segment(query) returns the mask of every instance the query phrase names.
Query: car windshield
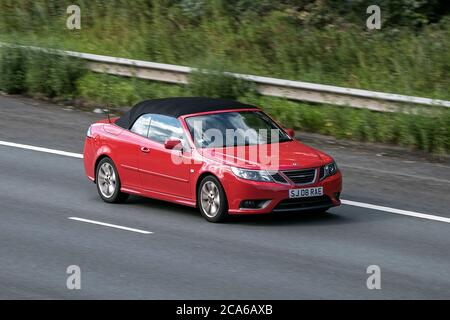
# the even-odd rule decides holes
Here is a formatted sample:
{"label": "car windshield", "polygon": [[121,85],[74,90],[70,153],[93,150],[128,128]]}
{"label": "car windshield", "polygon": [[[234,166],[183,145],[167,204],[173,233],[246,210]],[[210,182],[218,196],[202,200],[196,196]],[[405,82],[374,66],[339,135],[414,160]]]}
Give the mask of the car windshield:
{"label": "car windshield", "polygon": [[196,147],[201,148],[214,148],[251,145],[267,144],[290,141],[292,140],[278,125],[262,112],[256,111],[244,111],[240,112],[229,112],[203,115],[190,117],[186,118],[186,122]]}

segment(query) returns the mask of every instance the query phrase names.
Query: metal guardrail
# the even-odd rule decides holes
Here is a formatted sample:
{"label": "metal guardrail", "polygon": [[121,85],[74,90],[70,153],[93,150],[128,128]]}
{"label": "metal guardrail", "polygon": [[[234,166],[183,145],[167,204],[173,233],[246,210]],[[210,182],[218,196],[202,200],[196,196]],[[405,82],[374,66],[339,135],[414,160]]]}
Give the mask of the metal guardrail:
{"label": "metal guardrail", "polygon": [[[263,95],[286,98],[294,100],[321,103],[367,109],[379,111],[396,111],[405,106],[429,106],[450,107],[450,101],[411,96],[341,87],[297,81],[234,73],[226,74],[254,83],[258,91]],[[173,65],[93,54],[50,49],[32,46],[23,46],[1,43],[0,46],[10,46],[42,51],[65,55],[85,60],[90,70],[101,73],[158,81],[177,84],[187,84],[190,73],[198,69],[183,66]]]}

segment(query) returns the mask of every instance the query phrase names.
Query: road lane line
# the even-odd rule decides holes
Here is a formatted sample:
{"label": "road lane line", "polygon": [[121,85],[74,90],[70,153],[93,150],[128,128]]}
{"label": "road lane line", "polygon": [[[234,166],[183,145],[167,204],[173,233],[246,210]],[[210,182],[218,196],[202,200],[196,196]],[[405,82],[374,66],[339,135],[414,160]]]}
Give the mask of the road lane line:
{"label": "road lane line", "polygon": [[106,223],[93,220],[91,220],[75,217],[69,217],[68,219],[82,222],[94,224],[109,227],[124,230],[138,233],[147,234],[153,234],[153,232],[143,230],[132,228]]}
{"label": "road lane line", "polygon": [[83,158],[83,155],[81,154],[69,152],[46,148],[33,146],[30,145],[20,144],[4,141],[0,141],[0,145],[18,148],[29,150],[36,151],[53,154],[70,157],[77,158]]}
{"label": "road lane line", "polygon": [[[450,223],[450,218],[445,218],[445,217],[421,213],[376,205],[353,201],[347,200],[341,200],[341,203],[345,205],[360,207],[375,210],[419,218],[442,222]],[[13,147],[36,151],[53,154],[70,157],[79,158],[83,158],[82,154],[75,153],[45,148],[22,144],[12,143],[13,142],[0,141],[0,145]],[[114,227],[131,231],[147,233],[152,233],[150,232],[144,231],[135,229],[112,225],[101,223],[102,222],[89,221],[85,219],[75,218],[73,217],[68,219],[81,221],[86,222],[94,223],[106,226]]]}
{"label": "road lane line", "polygon": [[370,204],[360,202],[345,200],[341,200],[342,204],[370,209],[387,212],[419,218],[431,220],[443,222],[450,223],[450,218],[421,213],[416,212],[397,209],[388,207]]}

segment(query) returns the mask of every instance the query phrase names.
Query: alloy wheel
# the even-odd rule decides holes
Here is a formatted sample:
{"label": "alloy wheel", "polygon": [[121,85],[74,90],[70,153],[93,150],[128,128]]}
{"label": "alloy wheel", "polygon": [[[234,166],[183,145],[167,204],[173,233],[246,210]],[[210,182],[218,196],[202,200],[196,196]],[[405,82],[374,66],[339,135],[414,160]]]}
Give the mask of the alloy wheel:
{"label": "alloy wheel", "polygon": [[215,183],[211,181],[206,181],[203,185],[201,189],[201,205],[204,212],[208,217],[213,218],[216,216],[219,211],[220,207],[220,195],[219,190]]}
{"label": "alloy wheel", "polygon": [[102,195],[106,198],[110,198],[113,196],[116,189],[116,174],[114,169],[110,163],[104,162],[100,167],[98,173],[98,177],[99,189]]}

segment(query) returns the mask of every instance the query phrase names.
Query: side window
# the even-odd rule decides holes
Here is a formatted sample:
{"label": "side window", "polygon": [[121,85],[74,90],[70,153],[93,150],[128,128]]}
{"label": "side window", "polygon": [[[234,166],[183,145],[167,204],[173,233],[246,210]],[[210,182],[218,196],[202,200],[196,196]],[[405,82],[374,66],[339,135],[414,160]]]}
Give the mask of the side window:
{"label": "side window", "polygon": [[130,130],[131,131],[144,137],[147,137],[148,135],[151,119],[151,115],[149,114],[145,114],[143,115],[137,119]]}
{"label": "side window", "polygon": [[183,130],[180,123],[178,119],[171,117],[163,115],[153,114],[148,138],[152,140],[160,143],[164,143],[167,139],[172,138],[176,138],[184,140]]}

